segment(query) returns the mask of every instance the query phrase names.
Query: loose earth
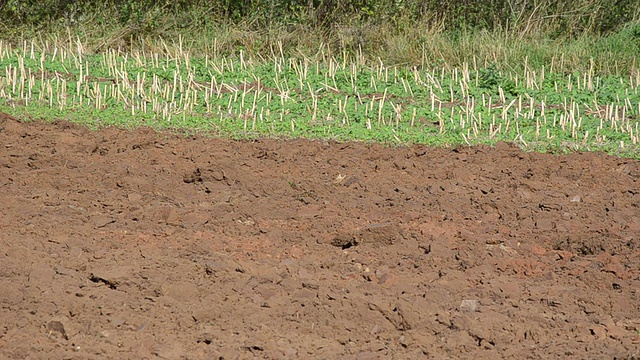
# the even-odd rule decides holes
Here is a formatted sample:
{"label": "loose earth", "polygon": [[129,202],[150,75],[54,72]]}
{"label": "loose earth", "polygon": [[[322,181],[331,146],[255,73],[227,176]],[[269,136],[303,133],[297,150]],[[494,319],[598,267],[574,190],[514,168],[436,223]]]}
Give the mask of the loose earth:
{"label": "loose earth", "polygon": [[69,123],[24,123],[0,114],[0,358],[15,359],[295,359],[524,358],[533,359],[639,359],[640,350],[640,162],[593,153],[558,155],[526,153],[508,144],[440,149],[419,146],[392,148],[376,144],[270,139],[235,141],[139,129],[131,131],[110,128],[94,131]]}

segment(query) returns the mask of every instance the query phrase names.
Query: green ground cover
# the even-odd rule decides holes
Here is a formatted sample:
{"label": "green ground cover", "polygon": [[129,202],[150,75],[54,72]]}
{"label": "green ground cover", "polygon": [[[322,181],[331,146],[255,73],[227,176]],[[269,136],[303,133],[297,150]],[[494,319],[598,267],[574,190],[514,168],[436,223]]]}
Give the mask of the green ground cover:
{"label": "green ground cover", "polygon": [[[441,146],[509,141],[525,149],[547,151],[597,150],[623,156],[640,157],[638,126],[640,119],[640,70],[636,61],[640,50],[640,5],[632,1],[607,12],[608,0],[573,0],[578,10],[559,8],[552,2],[531,3],[507,0],[502,6],[493,0],[494,8],[511,8],[498,17],[479,3],[453,1],[450,8],[421,9],[411,8],[419,2],[396,2],[384,8],[382,1],[365,1],[355,9],[337,1],[333,12],[320,15],[328,5],[309,1],[305,7],[269,8],[282,16],[272,23],[260,2],[226,3],[218,9],[187,1],[183,7],[154,7],[143,2],[108,2],[92,11],[56,2],[62,8],[27,6],[25,1],[9,0],[0,15],[14,19],[0,24],[0,110],[26,120],[64,119],[92,126],[146,126],[238,138],[262,136],[324,138],[343,140],[380,141],[395,144],[420,143]],[[203,22],[210,14],[216,21]]]}
{"label": "green ground cover", "polygon": [[505,73],[494,68],[468,64],[460,68],[427,68],[375,65],[327,57],[323,60],[296,59],[275,55],[269,58],[248,57],[242,51],[235,57],[193,57],[178,46],[164,54],[141,52],[121,52],[113,50],[100,53],[85,53],[81,42],[70,48],[45,47],[26,42],[17,48],[0,42],[0,99],[0,110],[27,119],[64,119],[93,126],[144,126],[203,131],[218,135],[237,137],[270,136],[371,140],[401,144],[422,143],[435,145],[489,143],[500,141],[514,142],[525,148],[542,150],[565,149],[599,150],[628,155],[636,155],[639,138],[638,117],[640,110],[640,71],[625,78],[617,76],[597,76],[592,72],[561,74],[550,68],[532,68],[525,65],[522,74]]}

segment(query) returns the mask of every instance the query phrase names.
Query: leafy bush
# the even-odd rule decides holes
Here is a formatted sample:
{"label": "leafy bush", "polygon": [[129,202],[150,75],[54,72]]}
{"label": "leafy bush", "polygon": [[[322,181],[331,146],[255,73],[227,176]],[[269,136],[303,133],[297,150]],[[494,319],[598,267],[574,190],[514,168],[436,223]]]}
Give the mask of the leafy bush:
{"label": "leafy bush", "polygon": [[41,29],[57,25],[71,25],[98,18],[115,25],[150,29],[173,26],[184,27],[195,26],[209,22],[246,23],[259,30],[271,26],[287,26],[299,24],[329,32],[341,26],[358,26],[364,24],[388,24],[390,29],[402,30],[420,24],[430,23],[450,32],[485,29],[489,30],[506,29],[524,33],[541,30],[557,37],[587,33],[603,34],[620,29],[623,25],[640,18],[640,0],[569,0],[565,1],[545,0],[359,0],[223,0],[216,1],[194,0],[108,0],[104,1],[92,0],[77,1],[69,0],[0,0],[0,23],[8,28],[22,26]]}

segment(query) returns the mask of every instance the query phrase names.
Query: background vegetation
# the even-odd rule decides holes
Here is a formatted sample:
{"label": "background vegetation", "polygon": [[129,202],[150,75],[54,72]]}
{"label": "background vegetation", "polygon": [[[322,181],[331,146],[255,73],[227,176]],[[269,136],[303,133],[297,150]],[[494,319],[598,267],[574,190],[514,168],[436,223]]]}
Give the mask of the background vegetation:
{"label": "background vegetation", "polygon": [[585,31],[601,33],[614,30],[622,24],[637,19],[640,4],[634,0],[571,0],[563,1],[541,0],[452,0],[448,1],[428,0],[299,0],[228,0],[218,1],[184,0],[173,1],[137,0],[78,1],[66,0],[1,0],[0,4],[3,17],[13,23],[39,25],[63,20],[69,24],[95,16],[108,15],[120,25],[148,25],[152,31],[154,26],[161,27],[160,23],[153,24],[154,18],[188,14],[192,15],[180,19],[182,26],[203,26],[212,21],[248,21],[260,27],[304,22],[316,27],[331,28],[346,22],[391,22],[398,26],[405,26],[426,20],[437,23],[448,30],[467,29],[490,29],[510,27],[521,27],[533,29],[543,26],[558,33],[577,33]]}
{"label": "background vegetation", "polygon": [[640,0],[353,0],[227,0],[223,1],[181,0],[174,1],[130,0],[0,0],[0,110],[27,120],[64,119],[92,126],[146,126],[204,132],[227,137],[289,136],[374,141],[400,144],[421,143],[441,146],[509,141],[525,148],[545,151],[595,150],[640,158]]}
{"label": "background vegetation", "polygon": [[566,55],[567,72],[586,70],[581,66],[589,66],[589,59],[595,59],[599,71],[605,73],[627,72],[636,65],[634,55],[640,52],[640,0],[451,0],[447,1],[431,0],[238,0],[209,1],[199,0],[105,0],[0,0],[0,38],[18,43],[23,39],[77,37],[95,51],[117,48],[159,47],[158,38],[169,43],[180,41],[202,53],[233,54],[240,50],[253,54],[270,54],[276,49],[286,56],[316,56],[319,51],[340,55],[361,55],[374,62],[380,60],[387,64],[423,65],[437,63],[447,66],[460,66],[463,62],[480,61],[503,69],[517,66],[527,58],[528,64],[543,65],[562,52]]}

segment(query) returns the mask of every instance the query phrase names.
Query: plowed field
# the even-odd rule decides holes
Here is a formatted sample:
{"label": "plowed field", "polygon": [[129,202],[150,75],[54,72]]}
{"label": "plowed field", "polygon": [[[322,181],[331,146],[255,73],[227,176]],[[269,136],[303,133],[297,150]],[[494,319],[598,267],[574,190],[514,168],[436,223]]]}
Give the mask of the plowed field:
{"label": "plowed field", "polygon": [[0,358],[19,359],[304,359],[514,358],[637,359],[640,355],[640,162],[592,153],[560,155],[525,153],[510,145],[434,149],[420,146],[392,148],[376,144],[270,139],[242,141],[183,136],[144,129],[130,131],[109,128],[94,132],[70,123],[24,123],[0,114]]}

